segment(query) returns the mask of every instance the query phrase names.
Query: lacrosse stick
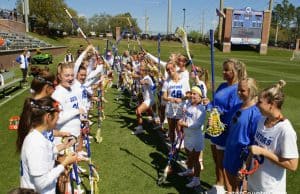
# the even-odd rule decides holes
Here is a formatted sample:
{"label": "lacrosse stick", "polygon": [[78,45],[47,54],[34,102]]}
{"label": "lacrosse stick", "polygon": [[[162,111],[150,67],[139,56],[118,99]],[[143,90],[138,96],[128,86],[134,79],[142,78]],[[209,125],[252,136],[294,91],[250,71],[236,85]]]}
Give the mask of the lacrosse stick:
{"label": "lacrosse stick", "polygon": [[173,117],[175,117],[177,115],[178,111],[181,107],[181,104],[180,104],[173,102],[168,102],[167,105],[167,109],[170,113],[171,109],[173,113]]}
{"label": "lacrosse stick", "polygon": [[123,38],[124,34],[125,36],[125,31],[123,31],[116,41],[116,43],[112,45],[112,49],[114,54],[114,66],[118,68],[115,69],[117,69],[118,77],[117,84],[117,88],[121,87],[119,86],[121,78],[121,73],[122,69],[121,64],[121,59],[118,55],[118,45]]}
{"label": "lacrosse stick", "polygon": [[212,103],[213,107],[210,113],[209,118],[210,121],[207,128],[205,132],[209,135],[213,137],[216,137],[222,134],[225,130],[225,125],[221,122],[220,118],[220,114],[215,106],[215,91],[214,87],[215,83],[214,68],[214,34],[213,30],[210,30],[210,44],[211,62],[211,66],[212,84]]}
{"label": "lacrosse stick", "polygon": [[182,45],[185,49],[189,60],[189,64],[193,65],[192,66],[192,70],[195,76],[197,75],[197,71],[195,65],[193,63],[190,53],[189,46],[187,38],[187,34],[183,27],[177,27],[175,31],[175,36],[180,39],[180,40],[182,43]]}
{"label": "lacrosse stick", "polygon": [[159,55],[161,54],[160,47],[161,39],[161,35],[162,34],[158,33],[158,50],[157,48],[158,56],[158,62],[159,74],[161,72],[160,61],[161,56]]}
{"label": "lacrosse stick", "polygon": [[[247,176],[250,175],[254,174],[258,169],[260,164],[262,164],[264,159],[263,157],[260,157],[256,155],[249,154],[249,151],[247,147],[243,147],[241,153],[240,158],[242,159],[243,163],[243,165],[241,169],[239,170],[238,175],[241,177],[243,177],[243,179],[240,186],[240,190],[241,192],[243,187],[243,183],[244,179],[245,181],[247,180]],[[249,162],[252,161],[252,157],[254,159],[253,161],[253,165]],[[253,166],[252,169],[251,168],[250,170],[251,166]]]}
{"label": "lacrosse stick", "polygon": [[[72,189],[71,185],[72,179],[71,170],[72,172],[72,166],[70,165],[71,166],[67,166],[65,170],[60,176],[58,179],[58,188],[61,193],[68,194],[72,193]],[[76,137],[72,135],[71,136],[63,137],[62,139],[62,143],[67,143],[76,144],[77,142],[77,137]],[[64,150],[64,154],[67,156],[68,155],[72,152],[72,146],[71,148],[67,148]],[[69,179],[67,178],[69,177]],[[69,173],[69,176],[68,175]]]}
{"label": "lacrosse stick", "polygon": [[77,187],[77,188],[74,192],[74,193],[79,194],[83,193],[83,192],[80,185],[81,184],[79,178],[78,171],[78,167],[76,162],[74,163],[73,164],[73,171],[75,175],[75,180]]}
{"label": "lacrosse stick", "polygon": [[73,25],[76,29],[82,36],[88,44],[91,44],[87,37],[82,30],[75,19],[73,18],[69,11],[65,8],[64,9],[65,11],[71,20],[71,21]]}
{"label": "lacrosse stick", "polygon": [[[168,156],[168,161],[166,167],[164,169],[163,175],[157,180],[157,184],[160,185],[166,183],[167,176],[172,172],[172,160],[175,164],[178,158],[179,149],[180,149],[183,140],[183,136],[182,134],[178,136],[175,142],[171,145],[170,150]],[[179,140],[179,147],[177,150],[176,146],[178,142]]]}
{"label": "lacrosse stick", "polygon": [[92,163],[91,156],[90,143],[88,134],[85,135],[86,143],[86,147],[88,159],[89,171],[89,175],[90,189],[90,193],[93,194],[97,193],[99,192],[95,192],[95,187],[97,184],[97,178],[94,177],[94,171],[95,171],[94,167]]}
{"label": "lacrosse stick", "polygon": [[132,33],[133,33],[134,39],[136,40],[139,47],[141,51],[145,51],[144,50],[142,47],[141,43],[139,39],[139,37],[138,37],[133,25],[132,24],[129,17],[127,17],[128,22]]}
{"label": "lacrosse stick", "polygon": [[101,113],[102,109],[102,92],[100,86],[98,86],[97,92],[98,96],[97,107],[98,125],[98,128],[96,134],[96,141],[97,143],[101,143],[103,140],[102,136],[101,135],[101,127],[102,111]]}
{"label": "lacrosse stick", "polygon": [[[74,192],[71,193],[74,193],[79,194],[83,193],[83,192],[80,185],[81,184],[79,179],[78,170],[77,162],[75,162],[74,164],[73,162],[72,169],[70,171],[70,180],[73,181],[72,171],[74,172],[76,185],[77,185],[77,189],[74,189],[73,187]],[[73,151],[77,150],[76,149],[76,145],[74,143],[73,147]],[[69,150],[66,150],[66,154],[68,154]]]}

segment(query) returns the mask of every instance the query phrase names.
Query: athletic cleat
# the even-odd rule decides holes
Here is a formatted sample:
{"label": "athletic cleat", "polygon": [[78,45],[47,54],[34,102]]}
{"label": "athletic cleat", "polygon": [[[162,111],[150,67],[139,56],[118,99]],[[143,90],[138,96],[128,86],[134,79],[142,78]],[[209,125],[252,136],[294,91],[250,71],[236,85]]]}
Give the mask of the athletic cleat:
{"label": "athletic cleat", "polygon": [[193,175],[193,171],[191,169],[187,169],[186,171],[178,173],[178,176],[183,176],[181,177]]}
{"label": "athletic cleat", "polygon": [[142,130],[137,130],[133,132],[132,131],[132,135],[137,135],[142,134],[146,131]]}
{"label": "athletic cleat", "polygon": [[209,194],[225,194],[226,193],[226,189],[225,191],[224,186],[218,185],[213,185],[213,187],[209,190],[206,192]]}
{"label": "athletic cleat", "polygon": [[138,126],[134,128],[135,130],[136,131],[132,132],[132,135],[136,135],[141,134],[145,132],[143,129],[142,125],[138,125]]}
{"label": "athletic cleat", "polygon": [[143,129],[142,125],[139,125],[133,129],[137,130],[143,130]]}
{"label": "athletic cleat", "polygon": [[193,177],[192,181],[190,183],[186,184],[186,187],[191,188],[192,188],[196,187],[200,185],[200,181],[198,177]]}

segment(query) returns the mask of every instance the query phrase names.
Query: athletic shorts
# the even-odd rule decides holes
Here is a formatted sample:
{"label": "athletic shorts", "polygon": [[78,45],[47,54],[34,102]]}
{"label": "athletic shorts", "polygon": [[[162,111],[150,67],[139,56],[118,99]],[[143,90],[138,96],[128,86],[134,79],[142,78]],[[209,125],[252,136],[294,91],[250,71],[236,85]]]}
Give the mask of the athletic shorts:
{"label": "athletic shorts", "polygon": [[149,107],[150,107],[154,104],[154,100],[149,99],[142,102],[147,105]]}

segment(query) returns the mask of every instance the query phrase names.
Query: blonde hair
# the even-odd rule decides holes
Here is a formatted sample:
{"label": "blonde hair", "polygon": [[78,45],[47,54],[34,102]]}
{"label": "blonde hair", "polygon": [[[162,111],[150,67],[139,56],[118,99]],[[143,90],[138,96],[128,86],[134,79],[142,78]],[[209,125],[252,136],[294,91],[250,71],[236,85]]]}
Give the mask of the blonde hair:
{"label": "blonde hair", "polygon": [[247,85],[249,89],[249,97],[251,100],[255,98],[257,98],[258,94],[258,89],[256,80],[253,78],[247,77],[249,78],[245,78],[241,80],[240,81],[240,82],[245,81],[246,81]]}
{"label": "blonde hair", "polygon": [[196,67],[197,73],[198,73],[198,77],[201,81],[203,76],[204,76],[204,82],[206,86],[207,89],[210,89],[209,73],[208,69],[206,69],[202,67]]}
{"label": "blonde hair", "polygon": [[74,69],[72,68],[74,68],[74,63],[72,62],[69,63],[67,62],[68,63],[62,62],[58,64],[57,67],[56,78],[57,84],[60,83],[60,78],[59,78],[61,73],[63,69],[70,68]]}
{"label": "blonde hair", "polygon": [[234,75],[234,80],[232,81],[236,82],[240,82],[238,81],[245,79],[247,76],[246,65],[242,62],[236,59],[232,58],[225,60],[223,64],[223,65],[226,64],[231,65]]}
{"label": "blonde hair", "polygon": [[262,98],[266,99],[268,103],[272,103],[276,105],[277,107],[277,108],[281,109],[282,106],[284,101],[284,94],[282,89],[286,84],[287,83],[283,80],[279,80],[277,83],[270,87],[266,88],[260,93],[259,97]]}

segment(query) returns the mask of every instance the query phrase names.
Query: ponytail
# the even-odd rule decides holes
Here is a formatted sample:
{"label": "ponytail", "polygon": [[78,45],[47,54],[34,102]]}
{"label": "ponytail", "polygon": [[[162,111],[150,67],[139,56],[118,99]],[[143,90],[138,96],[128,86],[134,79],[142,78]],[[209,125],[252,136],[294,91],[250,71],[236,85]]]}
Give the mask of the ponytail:
{"label": "ponytail", "polygon": [[23,110],[20,116],[20,119],[18,128],[17,132],[18,134],[16,142],[17,152],[21,152],[21,147],[22,149],[23,142],[26,136],[29,132],[31,127],[31,117],[32,109],[30,104],[32,99],[30,98],[26,98],[23,106]]}
{"label": "ponytail", "polygon": [[272,86],[265,89],[260,93],[260,97],[264,98],[266,99],[268,103],[274,103],[277,107],[277,108],[281,109],[282,106],[284,101],[284,94],[282,89],[286,84],[287,83],[283,80],[279,80],[277,83]]}

